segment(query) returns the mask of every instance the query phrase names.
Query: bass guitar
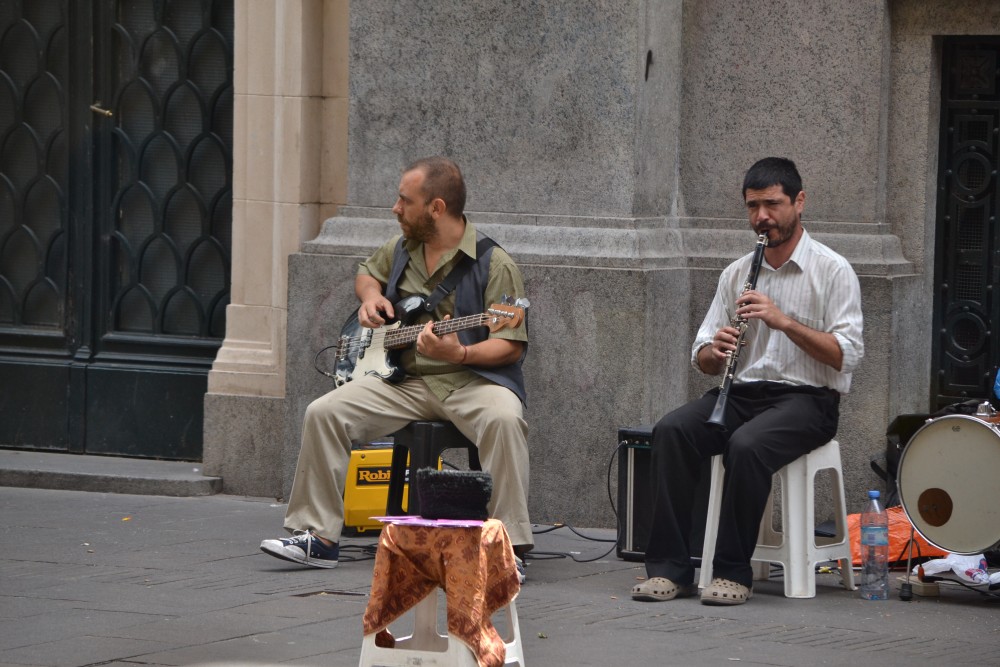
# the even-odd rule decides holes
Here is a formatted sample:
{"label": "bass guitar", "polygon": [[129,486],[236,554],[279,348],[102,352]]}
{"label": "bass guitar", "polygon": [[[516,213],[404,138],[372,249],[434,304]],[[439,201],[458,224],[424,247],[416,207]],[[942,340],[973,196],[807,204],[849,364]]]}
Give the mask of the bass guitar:
{"label": "bass guitar", "polygon": [[[405,325],[424,311],[425,297],[415,295],[401,300],[394,306],[395,320],[375,329],[362,327],[358,321],[357,311],[344,323],[338,343],[319,352],[335,347],[335,372],[331,373],[318,369],[320,373],[333,379],[336,387],[340,387],[359,374],[376,376],[394,384],[404,380],[405,372],[398,363],[399,353],[414,343],[425,325]],[[432,328],[433,333],[438,336],[484,326],[495,332],[507,328],[516,328],[523,322],[525,309],[530,305],[527,299],[521,298],[515,300],[505,296],[502,304],[492,304],[484,313],[435,322]]]}

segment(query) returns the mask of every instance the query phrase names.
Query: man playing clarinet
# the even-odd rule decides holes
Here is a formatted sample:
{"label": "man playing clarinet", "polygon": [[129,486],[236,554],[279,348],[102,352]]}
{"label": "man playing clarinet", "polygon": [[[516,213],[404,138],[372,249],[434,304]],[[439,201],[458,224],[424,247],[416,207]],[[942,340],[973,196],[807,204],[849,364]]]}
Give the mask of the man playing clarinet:
{"label": "man playing clarinet", "polygon": [[690,541],[693,501],[704,459],[721,453],[725,471],[712,583],[701,592],[702,604],[731,605],[743,603],[752,596],[751,559],[775,471],[833,438],[837,432],[840,396],[849,390],[852,374],[864,355],[859,279],[846,259],[810,237],[800,222],[805,200],[800,174],[791,159],[770,157],[760,160],[746,172],[742,189],[749,220],[763,250],[741,257],[722,271],[714,299],[693,343],[691,360],[694,367],[707,375],[724,375],[722,399],[719,387],[664,416],[653,428],[651,455],[653,502],[650,537],[645,552],[647,579],[632,589],[633,600],[664,601],[697,593]]}

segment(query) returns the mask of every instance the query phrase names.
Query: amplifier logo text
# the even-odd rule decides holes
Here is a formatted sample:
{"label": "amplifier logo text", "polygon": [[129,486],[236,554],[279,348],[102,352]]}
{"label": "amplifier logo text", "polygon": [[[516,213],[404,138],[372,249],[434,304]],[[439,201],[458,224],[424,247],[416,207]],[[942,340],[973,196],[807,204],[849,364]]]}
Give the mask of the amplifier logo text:
{"label": "amplifier logo text", "polygon": [[369,485],[384,485],[389,483],[391,467],[387,466],[382,467],[359,467],[357,471],[357,479],[356,481],[358,486]]}

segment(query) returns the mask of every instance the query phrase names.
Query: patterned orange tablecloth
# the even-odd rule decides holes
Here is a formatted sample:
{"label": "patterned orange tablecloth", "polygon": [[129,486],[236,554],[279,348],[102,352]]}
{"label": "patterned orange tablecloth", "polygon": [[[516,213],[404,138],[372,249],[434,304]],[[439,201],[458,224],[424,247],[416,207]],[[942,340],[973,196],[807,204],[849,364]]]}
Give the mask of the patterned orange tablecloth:
{"label": "patterned orange tablecloth", "polygon": [[387,524],[382,528],[375,560],[370,599],[363,618],[364,634],[377,633],[376,645],[392,647],[394,640],[386,627],[439,587],[444,588],[447,604],[448,631],[458,637],[473,651],[482,667],[500,667],[505,661],[505,644],[491,622],[491,616],[514,599],[520,588],[511,545],[503,523],[490,518],[481,527],[445,527]]}

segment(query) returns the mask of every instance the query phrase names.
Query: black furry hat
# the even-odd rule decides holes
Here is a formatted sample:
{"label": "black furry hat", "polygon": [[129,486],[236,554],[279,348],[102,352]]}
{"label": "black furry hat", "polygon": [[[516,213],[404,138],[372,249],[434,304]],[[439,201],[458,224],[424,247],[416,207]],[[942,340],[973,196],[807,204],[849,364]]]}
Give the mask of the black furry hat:
{"label": "black furry hat", "polygon": [[480,471],[450,470],[438,470],[430,468],[421,468],[416,471],[416,488],[421,517],[432,519],[450,519],[483,520],[488,518],[487,505],[491,497],[493,485],[491,474]]}

